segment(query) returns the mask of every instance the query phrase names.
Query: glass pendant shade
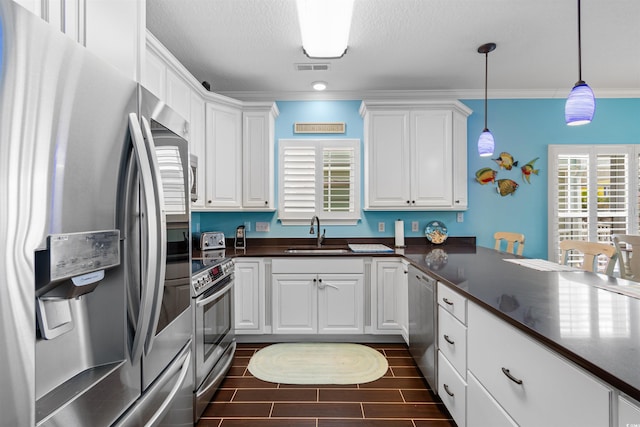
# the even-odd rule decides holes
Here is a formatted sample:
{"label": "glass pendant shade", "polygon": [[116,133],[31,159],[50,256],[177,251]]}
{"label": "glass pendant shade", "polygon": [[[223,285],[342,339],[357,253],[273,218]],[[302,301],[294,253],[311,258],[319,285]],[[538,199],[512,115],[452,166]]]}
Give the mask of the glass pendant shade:
{"label": "glass pendant shade", "polygon": [[595,110],[595,99],[592,89],[583,81],[578,81],[571,91],[565,105],[565,118],[566,124],[572,126],[588,124],[592,121]]}
{"label": "glass pendant shade", "polygon": [[486,127],[481,134],[478,140],[477,147],[478,145],[478,152],[480,157],[484,157],[493,156],[495,144],[493,134]]}

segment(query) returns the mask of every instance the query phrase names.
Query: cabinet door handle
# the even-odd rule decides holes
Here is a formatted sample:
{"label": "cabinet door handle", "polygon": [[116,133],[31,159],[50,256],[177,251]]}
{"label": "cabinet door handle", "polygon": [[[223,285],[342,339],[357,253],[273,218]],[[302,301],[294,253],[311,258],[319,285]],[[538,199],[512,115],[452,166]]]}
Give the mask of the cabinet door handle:
{"label": "cabinet door handle", "polygon": [[268,205],[268,201],[266,199],[265,201],[265,205]]}
{"label": "cabinet door handle", "polygon": [[523,381],[522,380],[515,377],[510,373],[510,370],[503,367],[502,366],[502,371],[508,378],[514,382],[519,385],[523,385]]}
{"label": "cabinet door handle", "polygon": [[454,304],[455,303],[449,300],[445,297],[443,297],[443,302],[444,302],[449,305],[453,306]]}
{"label": "cabinet door handle", "polygon": [[321,280],[323,279],[319,279],[319,286],[318,284],[319,289],[324,289],[327,287],[334,288],[332,289],[340,290],[339,287],[336,286],[329,283],[325,283]]}
{"label": "cabinet door handle", "polygon": [[447,384],[443,384],[443,386],[446,392],[449,396],[454,397],[454,393],[450,391],[448,386]]}
{"label": "cabinet door handle", "polygon": [[443,334],[445,335],[443,336],[446,341],[450,344],[454,345],[455,343],[455,341],[451,340],[447,334]]}
{"label": "cabinet door handle", "polygon": [[410,204],[410,200],[407,200],[406,203],[409,204]]}

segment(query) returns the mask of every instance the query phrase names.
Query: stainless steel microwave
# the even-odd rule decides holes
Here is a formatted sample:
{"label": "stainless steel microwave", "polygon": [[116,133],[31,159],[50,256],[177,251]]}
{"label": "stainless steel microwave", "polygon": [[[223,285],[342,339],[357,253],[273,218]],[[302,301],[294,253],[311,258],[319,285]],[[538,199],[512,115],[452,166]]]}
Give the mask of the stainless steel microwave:
{"label": "stainless steel microwave", "polygon": [[196,202],[198,199],[198,184],[199,186],[197,168],[198,170],[198,157],[191,153],[190,158],[190,198],[192,202]]}

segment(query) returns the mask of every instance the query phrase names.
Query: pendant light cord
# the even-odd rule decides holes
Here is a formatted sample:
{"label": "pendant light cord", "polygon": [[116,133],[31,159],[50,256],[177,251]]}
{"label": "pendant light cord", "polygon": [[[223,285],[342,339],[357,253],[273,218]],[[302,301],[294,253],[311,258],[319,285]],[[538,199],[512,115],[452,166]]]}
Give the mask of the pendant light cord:
{"label": "pendant light cord", "polygon": [[486,52],[485,55],[485,98],[484,102],[485,112],[485,122],[484,131],[488,130],[487,123],[488,112],[487,105],[487,96],[488,76],[488,52]]}
{"label": "pendant light cord", "polygon": [[581,0],[577,0],[578,6],[577,5],[578,17],[578,56],[579,62],[578,60],[579,66],[579,82],[582,82],[581,67]]}

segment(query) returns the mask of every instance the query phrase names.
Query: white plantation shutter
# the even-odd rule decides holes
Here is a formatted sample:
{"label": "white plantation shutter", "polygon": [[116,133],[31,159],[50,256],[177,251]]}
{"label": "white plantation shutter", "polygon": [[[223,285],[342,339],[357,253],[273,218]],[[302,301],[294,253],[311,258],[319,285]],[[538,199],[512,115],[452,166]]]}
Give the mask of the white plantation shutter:
{"label": "white plantation shutter", "polygon": [[323,148],[323,210],[326,212],[354,212],[355,206],[354,197],[355,193],[354,189],[355,185],[354,169],[355,157],[353,148],[342,149],[338,148]]}
{"label": "white plantation shutter", "polygon": [[[558,246],[560,241],[569,239],[601,242],[611,244],[613,234],[637,233],[638,227],[638,209],[637,190],[639,185],[638,166],[640,160],[637,146],[602,145],[584,146],[549,146],[549,215],[549,258],[558,261],[560,253]],[[580,264],[582,260],[580,255],[572,255],[569,264]],[[634,202],[630,202],[635,193]]]}
{"label": "white plantation shutter", "polygon": [[288,212],[297,213],[305,213],[312,216],[316,211],[316,197],[315,158],[316,156],[314,147],[293,147],[286,147],[283,152],[282,172],[283,176],[283,190],[280,195],[282,201],[283,209]]}
{"label": "white plantation shutter", "polygon": [[596,191],[594,205],[597,211],[597,241],[612,243],[612,234],[626,234],[629,221],[629,178],[628,174],[629,168],[629,154],[597,154],[597,188],[591,188]]}
{"label": "white plantation shutter", "polygon": [[283,224],[299,224],[308,222],[316,214],[324,224],[355,224],[359,218],[360,152],[360,141],[348,139],[332,140],[279,140],[279,218]]}
{"label": "white plantation shutter", "polygon": [[558,181],[557,186],[558,195],[557,200],[558,218],[557,216],[558,237],[557,242],[568,239],[583,240],[588,240],[589,217],[587,188],[589,176],[589,156],[582,156],[560,155],[558,159],[557,176]]}

